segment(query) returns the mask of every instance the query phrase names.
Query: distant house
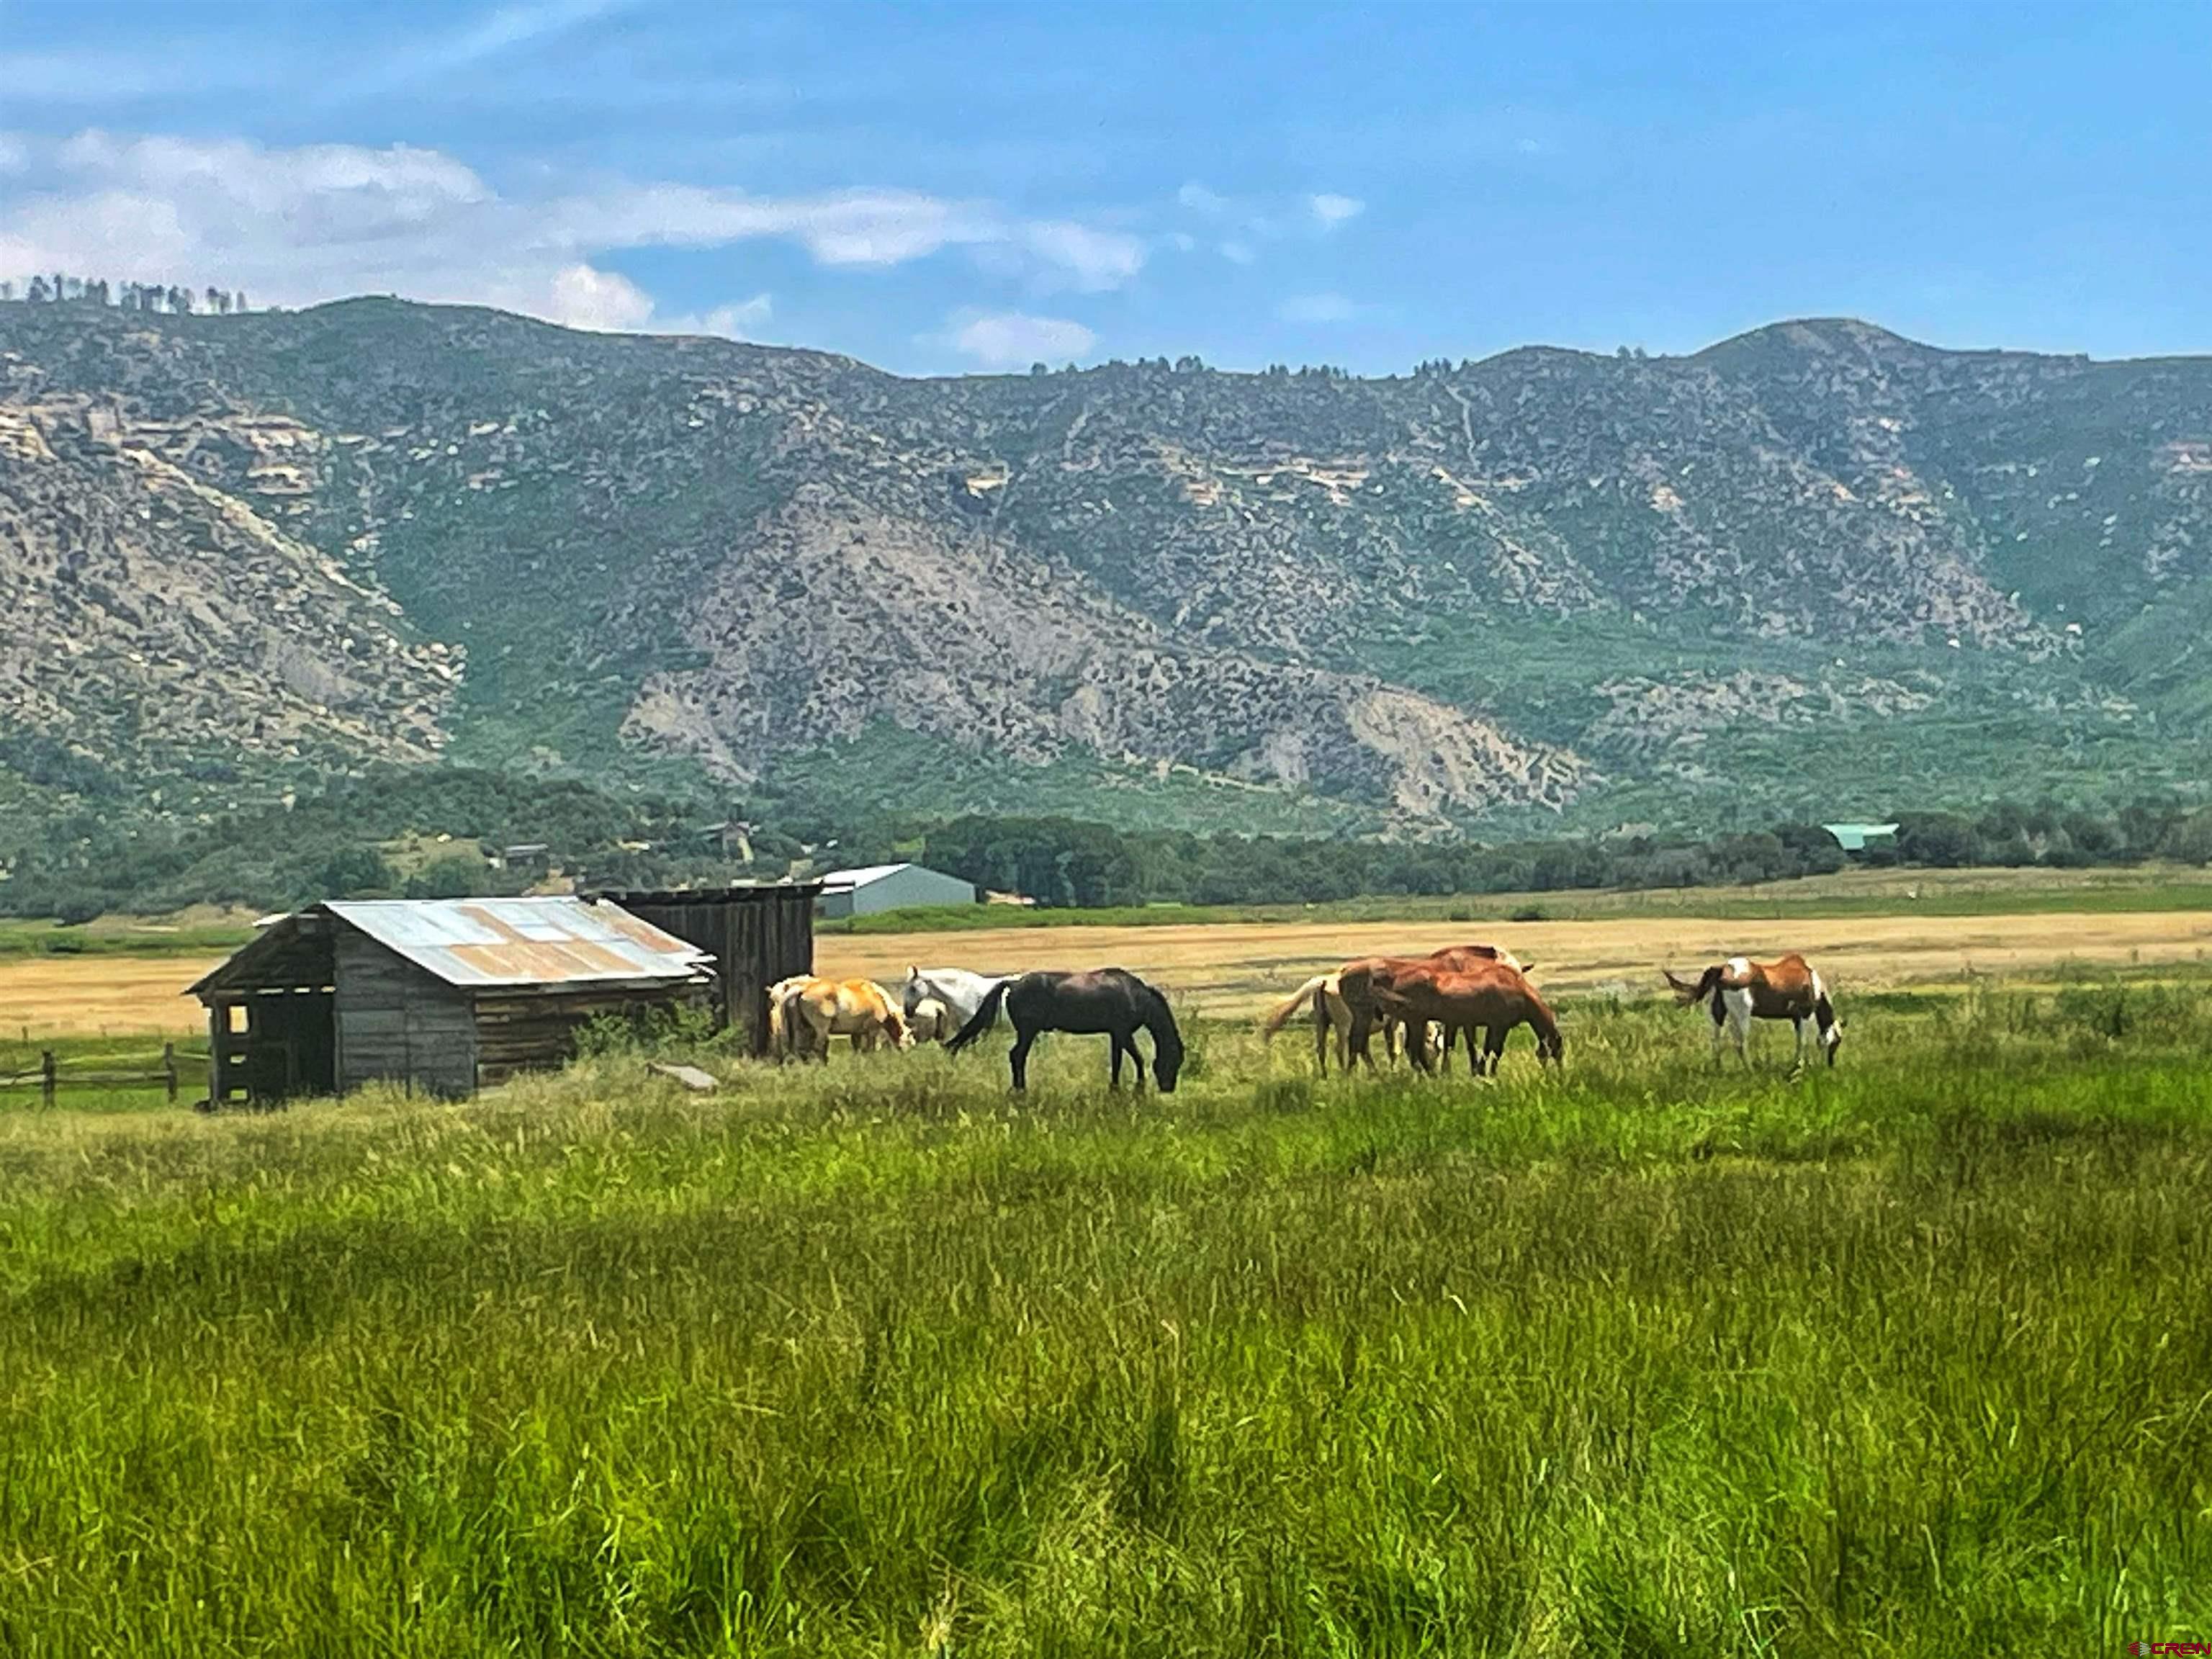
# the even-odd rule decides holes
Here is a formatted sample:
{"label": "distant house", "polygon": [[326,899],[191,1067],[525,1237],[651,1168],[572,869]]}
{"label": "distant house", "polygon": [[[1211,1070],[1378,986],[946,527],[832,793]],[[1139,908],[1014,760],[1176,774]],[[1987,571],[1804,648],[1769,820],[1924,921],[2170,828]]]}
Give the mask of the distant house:
{"label": "distant house", "polygon": [[1833,837],[1843,850],[1849,854],[1866,851],[1869,845],[1893,845],[1899,828],[1898,823],[1838,823],[1822,824],[1822,828]]}
{"label": "distant house", "polygon": [[839,919],[910,908],[974,904],[977,898],[974,884],[908,861],[830,872],[821,878],[820,915],[825,919]]}

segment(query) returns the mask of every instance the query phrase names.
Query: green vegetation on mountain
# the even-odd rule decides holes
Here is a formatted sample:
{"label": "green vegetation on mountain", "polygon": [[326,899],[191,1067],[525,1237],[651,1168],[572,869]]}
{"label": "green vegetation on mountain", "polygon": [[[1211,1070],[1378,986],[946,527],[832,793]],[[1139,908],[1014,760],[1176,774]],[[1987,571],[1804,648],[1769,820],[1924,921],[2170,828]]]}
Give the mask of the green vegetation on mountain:
{"label": "green vegetation on mountain", "polygon": [[1159,361],[1043,375],[903,381],[838,357],[713,340],[580,334],[489,312],[361,299],[296,313],[173,315],[79,302],[0,305],[0,861],[76,818],[183,841],[295,796],[460,766],[512,779],[575,780],[610,802],[659,800],[672,825],[735,815],[829,825],[1042,812],[1158,830],[1504,839],[1629,825],[1692,835],[2027,798],[2102,811],[2140,795],[2198,796],[2212,720],[2212,360],[2120,362],[1929,349],[1850,321],[1781,324],[1680,360],[1532,349],[1371,381],[1327,371],[1231,374]]}

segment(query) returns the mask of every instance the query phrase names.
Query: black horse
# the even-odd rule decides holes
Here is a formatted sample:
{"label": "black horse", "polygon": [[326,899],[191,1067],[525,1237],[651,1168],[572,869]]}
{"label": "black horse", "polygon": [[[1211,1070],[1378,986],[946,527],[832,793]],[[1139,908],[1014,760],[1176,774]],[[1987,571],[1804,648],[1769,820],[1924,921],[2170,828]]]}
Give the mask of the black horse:
{"label": "black horse", "polygon": [[1139,1026],[1151,1033],[1153,1046],[1152,1073],[1163,1094],[1174,1091],[1185,1049],[1166,1000],[1159,991],[1123,969],[1108,968],[1083,972],[1031,972],[1000,984],[989,993],[974,1017],[946,1045],[955,1054],[967,1048],[995,1025],[1002,1002],[1017,1034],[1010,1058],[1014,1090],[1025,1090],[1028,1056],[1038,1035],[1046,1030],[1108,1035],[1112,1041],[1111,1081],[1118,1089],[1124,1054],[1135,1062],[1139,1087],[1144,1083],[1145,1062],[1133,1039]]}

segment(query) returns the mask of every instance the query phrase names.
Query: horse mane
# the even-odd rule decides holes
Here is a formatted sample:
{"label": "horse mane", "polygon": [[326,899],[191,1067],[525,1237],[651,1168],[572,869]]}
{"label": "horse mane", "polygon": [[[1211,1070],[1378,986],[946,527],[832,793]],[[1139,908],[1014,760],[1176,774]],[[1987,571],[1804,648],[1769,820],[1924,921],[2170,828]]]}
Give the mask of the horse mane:
{"label": "horse mane", "polygon": [[1184,1051],[1184,1044],[1166,996],[1155,987],[1131,974],[1137,994],[1136,1000],[1143,1024],[1154,1040],[1156,1053],[1171,1049],[1179,1060]]}

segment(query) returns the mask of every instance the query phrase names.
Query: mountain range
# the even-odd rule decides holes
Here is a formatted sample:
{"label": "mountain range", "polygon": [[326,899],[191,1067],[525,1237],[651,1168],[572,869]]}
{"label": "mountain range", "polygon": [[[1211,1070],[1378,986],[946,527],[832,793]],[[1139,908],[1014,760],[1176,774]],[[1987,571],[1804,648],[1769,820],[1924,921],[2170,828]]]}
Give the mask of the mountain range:
{"label": "mountain range", "polygon": [[849,811],[1060,811],[1121,823],[1418,835],[1844,817],[2024,794],[2106,799],[2201,785],[2212,705],[2212,359],[2125,362],[1931,348],[1853,320],[1789,321],[1677,358],[1533,349],[1376,380],[1327,368],[1224,374],[1185,358],[992,377],[901,380],[840,356],[707,338],[578,333],[501,313],[362,298],[299,312],[182,317],[71,303],[0,304],[0,810],[26,821],[100,790],[149,814],[191,814],[376,764],[483,766]]}

